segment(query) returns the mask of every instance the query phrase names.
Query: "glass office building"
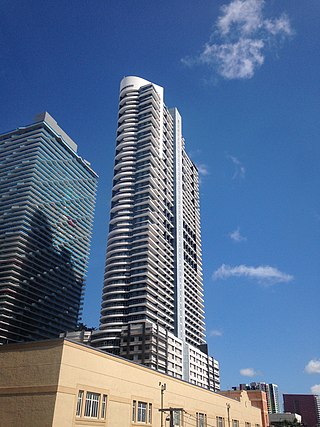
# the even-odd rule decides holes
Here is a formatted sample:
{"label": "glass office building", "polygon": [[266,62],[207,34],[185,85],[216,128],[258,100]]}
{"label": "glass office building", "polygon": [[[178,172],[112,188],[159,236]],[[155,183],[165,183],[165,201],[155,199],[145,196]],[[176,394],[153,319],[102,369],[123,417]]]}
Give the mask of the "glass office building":
{"label": "glass office building", "polygon": [[0,135],[0,343],[27,341],[58,337],[60,332],[75,329],[81,312],[85,276],[87,268],[94,211],[97,176],[88,163],[77,154],[77,146],[48,113],[44,113],[36,117],[36,123]]}

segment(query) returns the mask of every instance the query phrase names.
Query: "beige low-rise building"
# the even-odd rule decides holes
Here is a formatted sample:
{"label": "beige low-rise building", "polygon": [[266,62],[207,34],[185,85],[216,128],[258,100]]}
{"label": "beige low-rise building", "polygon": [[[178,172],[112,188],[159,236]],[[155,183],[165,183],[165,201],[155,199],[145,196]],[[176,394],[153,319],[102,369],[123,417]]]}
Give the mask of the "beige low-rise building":
{"label": "beige low-rise building", "polygon": [[214,427],[262,427],[261,410],[253,405],[244,390],[234,399],[215,393],[118,357],[110,355],[87,346],[64,339],[20,344],[11,344],[0,347],[0,427],[78,427],[82,426],[133,427],[145,425],[149,427]]}
{"label": "beige low-rise building", "polygon": [[[262,423],[262,427],[269,427],[269,416],[268,411],[267,396],[265,391],[259,390],[246,390],[246,394],[250,401],[253,406],[260,408],[261,414]],[[240,400],[243,392],[243,390],[229,390],[225,391],[220,391],[219,393],[227,397],[228,397]]]}

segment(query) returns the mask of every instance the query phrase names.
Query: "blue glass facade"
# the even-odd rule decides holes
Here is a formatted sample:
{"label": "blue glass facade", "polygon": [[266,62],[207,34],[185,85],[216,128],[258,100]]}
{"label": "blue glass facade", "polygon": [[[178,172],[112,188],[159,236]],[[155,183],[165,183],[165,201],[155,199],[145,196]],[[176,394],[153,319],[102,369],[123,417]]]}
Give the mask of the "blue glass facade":
{"label": "blue glass facade", "polygon": [[97,176],[86,161],[79,157],[76,146],[47,113],[41,121],[0,136],[0,343],[35,340],[56,337],[60,332],[75,329],[81,311],[85,277],[87,268],[94,210]]}

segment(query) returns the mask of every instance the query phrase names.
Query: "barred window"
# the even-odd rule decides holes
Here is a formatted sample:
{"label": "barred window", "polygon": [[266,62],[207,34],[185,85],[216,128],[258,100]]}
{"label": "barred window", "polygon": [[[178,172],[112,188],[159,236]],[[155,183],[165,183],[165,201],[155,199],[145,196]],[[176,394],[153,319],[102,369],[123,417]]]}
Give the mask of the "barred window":
{"label": "barred window", "polygon": [[84,392],[83,390],[79,390],[78,394],[77,403],[76,412],[76,416],[81,416],[83,402],[83,398]]}
{"label": "barred window", "polygon": [[107,395],[105,394],[104,393],[102,397],[101,410],[101,418],[104,419],[106,418],[107,400]]}
{"label": "barred window", "polygon": [[100,397],[101,395],[97,393],[90,392],[86,392],[86,397],[84,415],[86,417],[98,418],[99,410]]}
{"label": "barred window", "polygon": [[147,403],[138,401],[137,421],[140,422],[146,422],[146,415],[147,407]]}
{"label": "barred window", "polygon": [[175,410],[173,413],[173,426],[176,427],[180,427],[181,425],[181,412],[179,410]]}
{"label": "barred window", "polygon": [[133,400],[132,409],[132,419],[133,423],[135,421],[136,407],[136,400]]}
{"label": "barred window", "polygon": [[152,423],[152,413],[153,407],[151,403],[144,402],[135,400],[133,400],[132,405],[132,422],[137,422],[141,423],[150,424]]}
{"label": "barred window", "polygon": [[148,412],[148,422],[151,423],[152,423],[152,405],[150,402]]}
{"label": "barred window", "polygon": [[207,427],[207,415],[203,413],[198,413],[197,411],[196,416],[196,423],[197,427]]}

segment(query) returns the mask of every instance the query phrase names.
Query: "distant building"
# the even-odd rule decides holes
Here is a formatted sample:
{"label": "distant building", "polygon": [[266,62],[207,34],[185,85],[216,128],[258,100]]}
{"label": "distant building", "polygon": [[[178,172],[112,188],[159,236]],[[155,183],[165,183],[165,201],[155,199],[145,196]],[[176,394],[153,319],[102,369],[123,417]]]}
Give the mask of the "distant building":
{"label": "distant building", "polygon": [[277,413],[275,414],[269,414],[269,420],[270,426],[279,427],[277,426],[282,427],[286,425],[301,423],[302,418],[301,415],[294,413]]}
{"label": "distant building", "polygon": [[261,412],[248,397],[245,391],[240,392],[236,399],[218,394],[133,362],[81,344],[61,339],[41,341],[0,346],[0,426],[5,427],[90,427],[94,426],[125,427],[141,426],[154,427],[212,427],[262,427]]}
{"label": "distant building", "polygon": [[220,390],[219,363],[209,356],[205,336],[199,193],[199,176],[197,168],[186,153],[182,131],[182,120],[177,108],[168,109],[164,102],[164,88],[134,75],[121,80],[112,196],[100,324],[100,329],[92,334],[92,345],[95,347],[212,390]]}
{"label": "distant building", "polygon": [[249,384],[240,384],[239,387],[233,387],[234,390],[240,389],[241,390],[260,390],[265,392],[267,397],[268,411],[270,413],[276,413],[280,412],[280,403],[279,399],[278,386],[275,384],[270,384],[262,382],[253,382]]}
{"label": "distant building", "polygon": [[75,329],[81,311],[94,211],[97,176],[88,163],[77,154],[77,146],[48,113],[44,113],[36,117],[35,123],[0,135],[0,344],[58,337],[60,332]]}
{"label": "distant building", "polygon": [[290,412],[300,414],[302,418],[302,424],[306,427],[319,427],[320,423],[319,404],[319,396],[310,394],[283,394],[284,406],[284,412]]}
{"label": "distant building", "polygon": [[72,331],[68,331],[61,333],[60,333],[59,337],[62,338],[66,338],[72,341],[82,343],[86,345],[90,345],[92,333],[92,331],[90,330],[81,329],[81,330]]}

